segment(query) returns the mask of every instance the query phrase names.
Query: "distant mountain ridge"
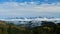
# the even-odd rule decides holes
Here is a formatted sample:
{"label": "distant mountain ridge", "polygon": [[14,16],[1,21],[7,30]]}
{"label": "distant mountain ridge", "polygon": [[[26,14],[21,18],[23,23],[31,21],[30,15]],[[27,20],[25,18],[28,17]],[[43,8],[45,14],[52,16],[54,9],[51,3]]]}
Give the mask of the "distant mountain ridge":
{"label": "distant mountain ridge", "polygon": [[40,19],[45,20],[49,20],[51,19],[54,20],[52,19],[56,20],[54,19],[60,20],[60,18],[52,17],[44,17],[38,16],[40,17],[11,17],[1,18],[0,20],[14,20],[12,21],[16,20],[19,21],[20,20],[24,20],[22,21],[27,20],[25,21],[34,20],[42,20]]}

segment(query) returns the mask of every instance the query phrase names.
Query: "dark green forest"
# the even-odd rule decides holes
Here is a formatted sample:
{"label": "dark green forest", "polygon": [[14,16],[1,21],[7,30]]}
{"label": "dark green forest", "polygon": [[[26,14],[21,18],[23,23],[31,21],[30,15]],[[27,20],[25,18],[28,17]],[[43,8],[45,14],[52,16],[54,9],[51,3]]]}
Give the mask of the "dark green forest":
{"label": "dark green forest", "polygon": [[60,34],[60,23],[54,24],[56,23],[52,22],[42,21],[41,26],[33,27],[31,28],[27,27],[23,27],[19,25],[16,25],[12,23],[7,23],[4,21],[0,21],[0,34]]}

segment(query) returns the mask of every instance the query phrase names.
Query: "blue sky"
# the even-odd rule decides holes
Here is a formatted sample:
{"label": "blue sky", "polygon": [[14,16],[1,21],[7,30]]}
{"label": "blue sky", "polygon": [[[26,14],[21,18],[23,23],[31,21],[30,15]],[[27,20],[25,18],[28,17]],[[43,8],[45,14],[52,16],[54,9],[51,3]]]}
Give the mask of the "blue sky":
{"label": "blue sky", "polygon": [[25,17],[30,16],[49,16],[60,17],[59,14],[60,16],[60,0],[0,0],[0,16],[4,16],[2,17],[9,16],[21,16]]}

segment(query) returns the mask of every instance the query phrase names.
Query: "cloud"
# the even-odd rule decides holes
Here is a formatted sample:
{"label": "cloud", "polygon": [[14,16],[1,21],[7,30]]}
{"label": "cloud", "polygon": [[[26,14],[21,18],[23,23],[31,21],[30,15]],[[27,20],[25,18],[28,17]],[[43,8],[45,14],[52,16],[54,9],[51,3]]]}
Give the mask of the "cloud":
{"label": "cloud", "polygon": [[[36,2],[29,2],[29,3],[28,2],[18,3],[17,2],[4,2],[4,3],[0,4],[0,15],[40,15],[41,14],[45,15],[46,14],[47,15],[48,13],[51,14],[51,13],[58,12],[59,13],[60,12],[60,3],[52,3],[52,4],[45,3],[45,4],[40,4],[40,5],[37,5]],[[45,14],[43,14],[45,12]],[[50,12],[50,13],[49,13]]]}

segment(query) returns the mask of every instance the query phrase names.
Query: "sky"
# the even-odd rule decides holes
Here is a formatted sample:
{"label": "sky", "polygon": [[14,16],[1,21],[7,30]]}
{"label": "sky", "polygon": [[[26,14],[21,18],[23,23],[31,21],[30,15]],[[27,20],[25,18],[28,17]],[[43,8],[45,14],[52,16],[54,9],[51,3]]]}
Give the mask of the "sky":
{"label": "sky", "polygon": [[11,16],[9,17],[15,16],[19,16],[26,17],[31,16],[29,17],[34,16],[45,16],[56,17],[60,17],[59,14],[60,16],[60,0],[0,0],[0,18],[1,16],[6,17]]}

